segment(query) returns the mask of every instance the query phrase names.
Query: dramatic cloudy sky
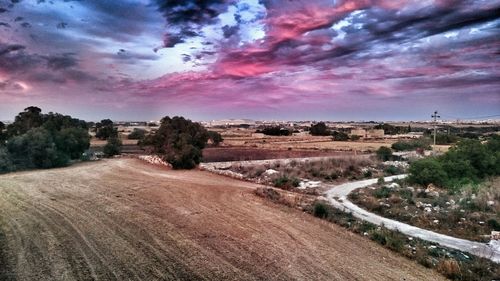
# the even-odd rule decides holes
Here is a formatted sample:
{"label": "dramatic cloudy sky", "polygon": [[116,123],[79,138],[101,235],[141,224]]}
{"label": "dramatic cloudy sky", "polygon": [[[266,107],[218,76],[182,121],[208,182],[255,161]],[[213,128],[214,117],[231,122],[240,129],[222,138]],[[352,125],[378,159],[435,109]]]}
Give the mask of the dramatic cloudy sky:
{"label": "dramatic cloudy sky", "polygon": [[167,115],[183,115],[196,120],[227,118],[333,120],[428,119],[435,108],[444,116],[463,117],[495,115],[500,113],[500,0],[226,0],[0,0],[0,120],[9,119],[26,106],[37,105],[46,111],[58,111],[91,120],[107,117],[123,120],[139,119],[148,120]]}

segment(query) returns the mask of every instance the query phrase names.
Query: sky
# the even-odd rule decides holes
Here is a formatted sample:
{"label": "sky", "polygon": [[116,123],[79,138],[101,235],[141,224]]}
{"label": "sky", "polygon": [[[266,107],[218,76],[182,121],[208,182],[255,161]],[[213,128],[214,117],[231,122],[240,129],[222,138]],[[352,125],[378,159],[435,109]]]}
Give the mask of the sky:
{"label": "sky", "polygon": [[164,116],[180,115],[196,120],[235,118],[289,120],[427,120],[435,109],[444,117],[463,118],[500,114],[500,0],[225,0],[0,0],[0,120],[8,120],[30,105],[88,120],[112,119],[117,120],[157,120]]}

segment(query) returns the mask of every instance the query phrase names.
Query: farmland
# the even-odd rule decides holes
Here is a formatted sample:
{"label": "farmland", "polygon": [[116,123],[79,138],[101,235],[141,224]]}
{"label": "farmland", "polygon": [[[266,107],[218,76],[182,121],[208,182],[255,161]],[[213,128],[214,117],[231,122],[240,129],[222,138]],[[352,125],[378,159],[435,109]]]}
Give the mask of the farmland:
{"label": "farmland", "polygon": [[5,280],[146,280],[412,280],[442,280],[436,273],[383,248],[363,237],[352,234],[340,227],[320,220],[297,210],[274,204],[254,195],[253,191],[258,185],[231,179],[200,171],[177,171],[163,170],[135,159],[120,158],[80,164],[68,168],[16,173],[0,176],[0,245],[0,279]]}

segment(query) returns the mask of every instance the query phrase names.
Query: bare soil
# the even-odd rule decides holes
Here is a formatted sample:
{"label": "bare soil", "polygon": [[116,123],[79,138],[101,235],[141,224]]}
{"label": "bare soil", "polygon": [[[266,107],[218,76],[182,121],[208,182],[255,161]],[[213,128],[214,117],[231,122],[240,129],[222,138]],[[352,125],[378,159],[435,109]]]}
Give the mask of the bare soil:
{"label": "bare soil", "polygon": [[139,160],[122,158],[78,165],[61,169],[17,173],[0,176],[0,280],[444,280],[438,273],[423,267],[342,228],[291,208],[275,204],[254,195],[253,191],[258,185],[200,171],[166,171],[144,163]]}

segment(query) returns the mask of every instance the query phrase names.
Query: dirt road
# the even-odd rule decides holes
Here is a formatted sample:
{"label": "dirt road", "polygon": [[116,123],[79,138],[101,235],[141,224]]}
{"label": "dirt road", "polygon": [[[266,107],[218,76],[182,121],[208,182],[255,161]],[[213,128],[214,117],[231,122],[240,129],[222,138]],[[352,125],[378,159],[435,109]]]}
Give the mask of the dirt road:
{"label": "dirt road", "polygon": [[256,184],[239,181],[200,171],[164,171],[133,159],[115,159],[77,165],[62,169],[18,173],[0,176],[0,280],[445,280],[436,273],[389,251],[364,238],[299,211],[265,201],[251,193]]}

